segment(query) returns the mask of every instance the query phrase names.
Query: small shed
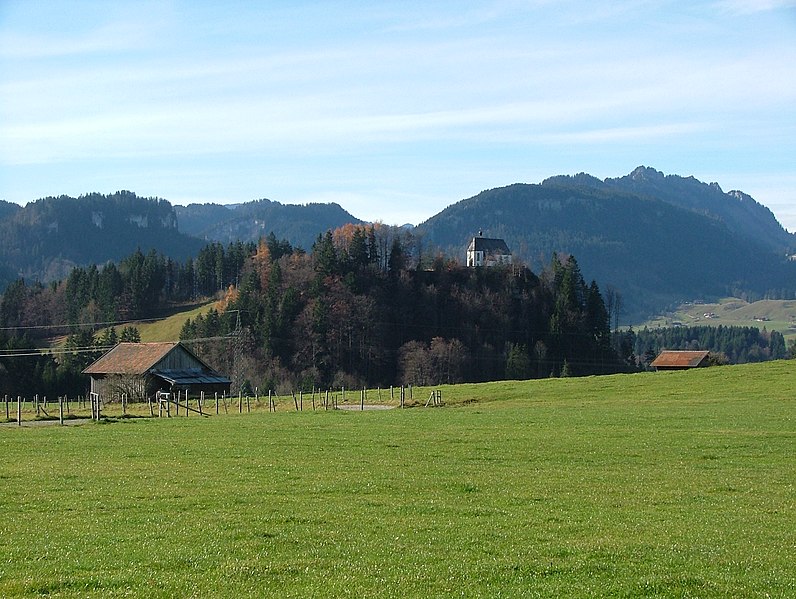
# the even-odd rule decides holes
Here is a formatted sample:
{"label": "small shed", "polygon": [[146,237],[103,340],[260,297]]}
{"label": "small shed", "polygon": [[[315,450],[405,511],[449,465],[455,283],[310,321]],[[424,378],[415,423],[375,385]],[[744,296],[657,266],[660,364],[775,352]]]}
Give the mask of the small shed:
{"label": "small shed", "polygon": [[135,343],[122,342],[118,344],[89,366],[82,373],[91,376],[91,392],[105,399],[111,399],[115,394],[126,393],[129,399],[143,399],[153,395],[157,390],[170,391],[187,391],[192,395],[198,395],[202,390],[206,393],[223,392],[229,393],[231,382],[229,378],[218,373],[186,347],[179,342]]}
{"label": "small shed", "polygon": [[481,231],[477,237],[473,237],[467,249],[467,267],[493,266],[504,264],[512,265],[512,255],[506,243],[503,239],[495,238],[485,238]]}
{"label": "small shed", "polygon": [[664,349],[650,365],[658,370],[684,370],[688,369],[708,366],[709,362],[709,351],[703,351],[665,350]]}

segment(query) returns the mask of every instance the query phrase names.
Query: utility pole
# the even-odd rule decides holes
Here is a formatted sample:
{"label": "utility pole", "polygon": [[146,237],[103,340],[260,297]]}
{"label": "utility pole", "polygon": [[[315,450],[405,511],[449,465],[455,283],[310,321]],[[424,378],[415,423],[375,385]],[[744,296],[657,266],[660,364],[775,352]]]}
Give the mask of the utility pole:
{"label": "utility pole", "polygon": [[234,338],[233,345],[233,382],[235,387],[233,391],[241,391],[243,384],[243,367],[242,363],[243,349],[243,340],[240,310],[235,310],[236,314],[236,323],[235,328],[232,334]]}

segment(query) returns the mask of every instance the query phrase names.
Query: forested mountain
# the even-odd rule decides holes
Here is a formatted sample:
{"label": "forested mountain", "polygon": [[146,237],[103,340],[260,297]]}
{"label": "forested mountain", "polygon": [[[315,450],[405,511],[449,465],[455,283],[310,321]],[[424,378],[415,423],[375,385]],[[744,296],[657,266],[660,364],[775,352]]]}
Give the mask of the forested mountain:
{"label": "forested mountain", "polygon": [[323,204],[291,205],[263,199],[232,206],[223,206],[216,204],[193,204],[186,206],[175,206],[180,231],[204,239],[226,243],[234,241],[255,241],[273,232],[278,238],[288,240],[293,246],[309,249],[319,234],[349,223],[358,225],[362,222],[347,212],[336,203]]}
{"label": "forested mountain", "polygon": [[196,254],[205,243],[177,231],[177,220],[172,206],[165,200],[139,197],[130,192],[122,191],[110,195],[90,194],[76,198],[65,196],[44,198],[15,209],[7,210],[6,216],[0,219],[0,262],[15,275],[37,280],[48,281],[67,277],[74,266],[119,261],[139,248],[145,252],[152,249],[179,260]]}
{"label": "forested mountain", "polygon": [[0,200],[0,220],[4,219],[9,216],[17,212],[22,209],[19,205],[13,203]]}
{"label": "forested mountain", "polygon": [[[787,262],[784,257],[787,240],[793,238],[772,218],[773,224],[763,217],[768,210],[750,207],[748,220],[753,223],[744,234],[729,227],[723,219],[708,210],[698,210],[698,194],[691,196],[693,207],[686,208],[648,193],[641,195],[620,188],[631,184],[634,178],[602,182],[585,174],[572,177],[557,177],[539,185],[517,184],[487,191],[451,206],[416,228],[425,240],[462,259],[469,239],[481,229],[486,236],[504,238],[515,255],[533,265],[543,264],[554,252],[575,254],[586,277],[598,280],[603,289],[614,289],[621,295],[626,319],[632,320],[657,311],[668,304],[688,299],[718,297],[726,295],[792,297],[796,289],[796,264]],[[663,188],[673,197],[684,187],[693,186],[705,196],[711,196],[710,186],[677,177],[671,178],[652,176],[656,186]],[[777,234],[779,251],[774,250],[770,241],[760,241],[762,233],[752,234],[766,227]],[[647,170],[637,170],[638,187],[651,176]],[[750,204],[729,194],[721,194],[727,202]],[[727,213],[739,214],[737,206]]]}
{"label": "forested mountain", "polygon": [[745,193],[736,190],[725,193],[717,183],[706,184],[692,177],[683,177],[676,175],[666,175],[652,168],[641,166],[628,175],[617,178],[608,178],[603,181],[585,174],[553,177],[544,181],[542,185],[558,185],[568,187],[580,185],[597,189],[623,191],[646,197],[658,199],[716,219],[723,223],[733,232],[749,238],[778,252],[782,252],[796,246],[796,234],[788,233],[776,219],[772,212]]}

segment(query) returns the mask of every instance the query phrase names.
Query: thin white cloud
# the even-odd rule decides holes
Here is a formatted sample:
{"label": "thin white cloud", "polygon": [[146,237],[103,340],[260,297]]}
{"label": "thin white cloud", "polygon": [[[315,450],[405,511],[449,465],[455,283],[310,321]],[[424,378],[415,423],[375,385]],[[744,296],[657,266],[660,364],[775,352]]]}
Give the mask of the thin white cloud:
{"label": "thin white cloud", "polygon": [[741,16],[764,12],[796,8],[796,0],[719,0],[713,5],[722,13]]}

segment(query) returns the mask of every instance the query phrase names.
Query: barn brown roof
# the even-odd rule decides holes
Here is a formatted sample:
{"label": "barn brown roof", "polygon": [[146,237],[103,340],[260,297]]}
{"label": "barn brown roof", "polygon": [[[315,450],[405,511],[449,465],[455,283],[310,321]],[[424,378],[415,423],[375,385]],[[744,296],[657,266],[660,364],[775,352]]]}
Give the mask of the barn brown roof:
{"label": "barn brown roof", "polygon": [[172,342],[128,343],[124,342],[117,345],[85,369],[83,374],[143,374],[154,366],[180,343]]}
{"label": "barn brown roof", "polygon": [[704,351],[663,350],[650,365],[656,368],[692,368],[700,366],[707,358],[710,352]]}

